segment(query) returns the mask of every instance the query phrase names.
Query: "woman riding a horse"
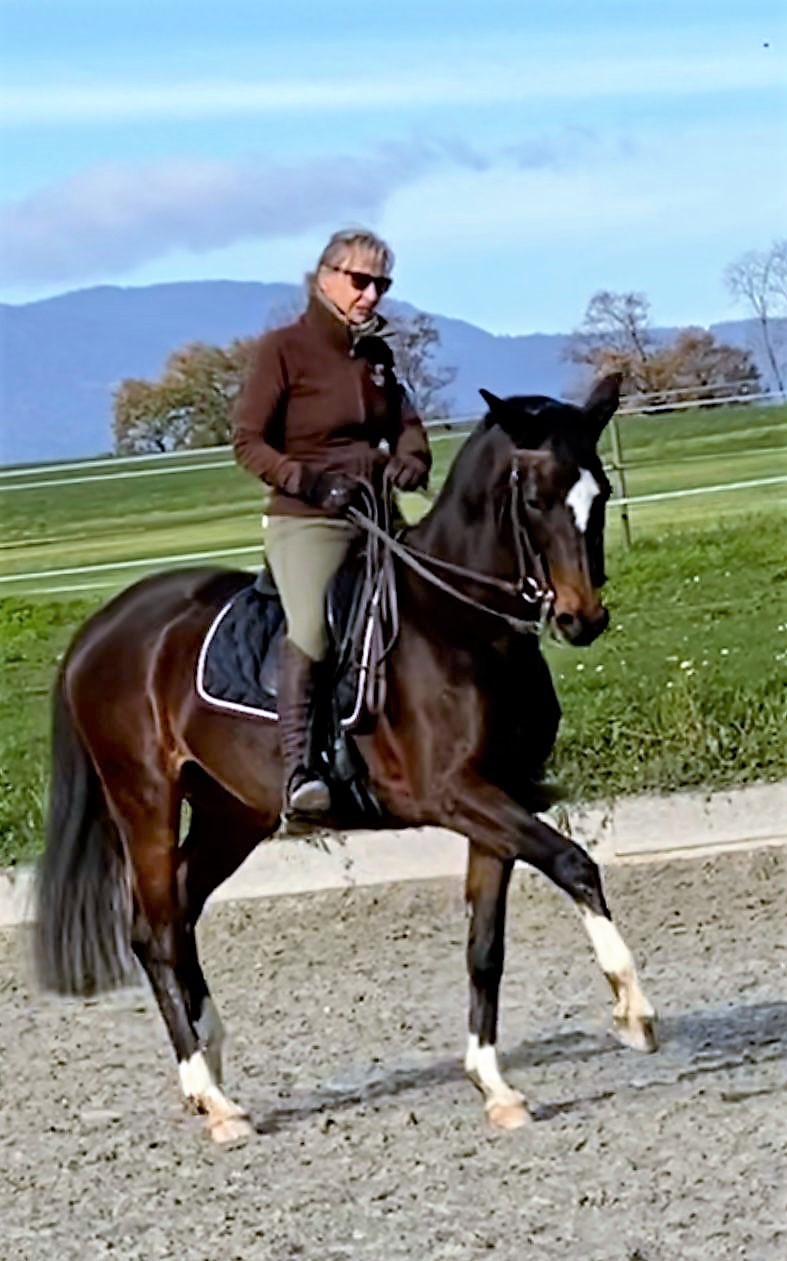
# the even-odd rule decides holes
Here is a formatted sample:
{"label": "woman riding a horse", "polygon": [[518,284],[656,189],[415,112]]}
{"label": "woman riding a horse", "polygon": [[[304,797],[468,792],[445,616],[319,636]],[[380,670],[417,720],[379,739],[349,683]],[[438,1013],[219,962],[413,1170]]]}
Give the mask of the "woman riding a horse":
{"label": "woman riding a horse", "polygon": [[[390,258],[380,245],[333,241],[321,259],[313,298],[302,322],[265,340],[238,413],[238,451],[246,463],[277,486],[268,545],[287,614],[289,638],[284,684],[290,724],[216,707],[197,688],[199,660],[219,612],[253,583],[251,574],[205,567],[152,575],[119,594],[80,627],[59,669],[53,697],[53,736],[47,840],[38,878],[36,939],[39,973],[44,984],[63,993],[91,993],[134,976],[136,958],[151,984],[175,1052],[182,1092],[220,1143],[249,1136],[253,1127],[222,1087],[222,1027],[201,966],[195,929],[207,898],[281,822],[283,762],[296,800],[312,667],[322,651],[322,591],[348,545],[346,529],[330,515],[347,498],[349,476],[368,475],[377,461],[374,433],[389,440],[393,478],[399,485],[422,485],[429,463],[421,425],[401,397],[375,324],[370,347],[354,339],[353,303],[364,324],[389,276]],[[468,839],[466,894],[470,915],[467,957],[470,991],[466,1071],[483,1093],[488,1120],[508,1129],[527,1119],[522,1097],[501,1074],[496,1051],[507,892],[515,861],[533,865],[568,896],[578,911],[614,996],[613,1022],[622,1039],[642,1051],[655,1047],[654,1011],[639,985],[633,958],[611,917],[598,867],[588,852],[540,816],[544,801],[534,782],[555,738],[559,709],[536,633],[544,629],[579,650],[604,632],[609,618],[602,601],[604,508],[611,489],[597,452],[598,441],[619,402],[619,377],[598,381],[582,406],[531,394],[502,399],[484,392],[487,411],[458,453],[427,515],[413,527],[378,541],[391,553],[398,607],[397,634],[388,657],[384,708],[357,743],[372,788],[391,827],[446,827]]]}
{"label": "woman riding a horse", "polygon": [[[350,230],[335,233],[324,248],[309,281],[310,298],[305,314],[297,321],[262,337],[234,412],[234,450],[240,464],[275,489],[267,510],[266,555],[284,607],[287,637],[280,655],[278,694],[279,729],[284,766],[286,810],[313,817],[329,812],[330,792],[320,773],[308,764],[308,733],[319,669],[328,647],[324,613],[326,589],[345,557],[355,530],[342,514],[350,502],[358,479],[374,482],[386,463],[386,476],[397,488],[410,490],[426,486],[431,461],[425,431],[395,375],[386,322],[374,309],[390,287],[393,255],[386,243],[368,231]],[[385,440],[388,458],[379,446]]]}

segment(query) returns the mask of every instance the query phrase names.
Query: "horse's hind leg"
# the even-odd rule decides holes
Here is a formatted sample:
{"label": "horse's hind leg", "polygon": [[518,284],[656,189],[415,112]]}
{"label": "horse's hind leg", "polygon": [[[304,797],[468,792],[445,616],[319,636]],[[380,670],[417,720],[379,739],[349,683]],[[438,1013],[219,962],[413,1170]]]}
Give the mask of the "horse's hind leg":
{"label": "horse's hind leg", "polygon": [[523,1097],[506,1083],[499,1070],[496,1051],[499,993],[504,961],[506,900],[513,862],[504,862],[481,851],[471,842],[469,846],[466,898],[470,914],[467,955],[470,990],[469,1033],[465,1064],[466,1072],[484,1095],[486,1113],[491,1123],[501,1128],[512,1129],[521,1126],[527,1118]]}
{"label": "horse's hind leg", "polygon": [[[218,1011],[211,995],[200,963],[193,924],[186,906],[182,937],[182,960],[179,972],[190,1022],[197,1036],[199,1050],[203,1053],[211,1075],[216,1085],[221,1086],[223,1081],[222,1049],[225,1038],[224,1028]],[[179,903],[183,909],[183,884],[179,879]]]}
{"label": "horse's hind leg", "polygon": [[205,902],[215,888],[231,875],[261,840],[275,829],[279,817],[275,811],[268,820],[250,811],[218,786],[205,781],[191,800],[191,816],[188,833],[178,852],[178,895],[186,920],[184,969],[183,974],[187,1001],[199,1042],[215,1081],[220,1085],[223,1077],[222,1066],[223,1025],[204,976],[198,955],[195,928]]}
{"label": "horse's hind leg", "polygon": [[176,788],[162,776],[152,779],[149,769],[137,767],[133,776],[127,767],[115,785],[105,783],[108,798],[130,854],[135,880],[135,913],[132,931],[132,947],[148,978],[172,1042],[178,1064],[181,1088],[188,1103],[206,1116],[212,1138],[223,1143],[241,1140],[253,1132],[243,1111],[223,1094],[203,1049],[190,998],[196,955],[193,933],[179,895],[178,868],[178,830],[179,798]]}
{"label": "horse's hind leg", "polygon": [[[139,888],[140,912],[134,924],[133,948],[151,984],[176,1054],[180,1084],[186,1102],[206,1117],[211,1137],[218,1143],[234,1142],[249,1136],[253,1131],[244,1111],[224,1094],[221,1088],[220,1022],[214,1013],[197,958],[193,932],[175,898],[150,900],[150,890],[143,885]],[[202,988],[198,1004],[194,1001]]]}

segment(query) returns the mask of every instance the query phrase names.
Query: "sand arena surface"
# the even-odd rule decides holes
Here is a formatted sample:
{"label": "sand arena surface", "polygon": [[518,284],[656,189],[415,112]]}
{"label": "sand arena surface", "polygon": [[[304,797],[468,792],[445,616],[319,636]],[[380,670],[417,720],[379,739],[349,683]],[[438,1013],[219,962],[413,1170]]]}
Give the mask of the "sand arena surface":
{"label": "sand arena surface", "polygon": [[616,921],[636,955],[645,990],[661,1013],[662,1049],[648,1058],[619,1048],[608,1031],[611,1000],[571,905],[539,877],[524,872],[512,886],[500,1049],[509,1080],[526,1094],[533,1120],[514,1134],[488,1130],[480,1098],[461,1072],[466,1023],[465,924],[460,882],[447,880],[219,905],[200,928],[205,971],[227,1028],[226,1082],[229,1093],[250,1110],[260,1135],[239,1150],[218,1150],[180,1103],[175,1065],[153,1002],[141,987],[87,1003],[40,997],[30,984],[24,928],[0,934],[0,1258],[4,1261],[149,1261],[169,1257],[192,1261],[468,1261],[483,1257],[545,1261],[780,1261],[787,1253],[783,1148],[787,1134],[784,1059],[787,1049],[785,850],[772,849],[714,859],[610,869],[605,880]]}

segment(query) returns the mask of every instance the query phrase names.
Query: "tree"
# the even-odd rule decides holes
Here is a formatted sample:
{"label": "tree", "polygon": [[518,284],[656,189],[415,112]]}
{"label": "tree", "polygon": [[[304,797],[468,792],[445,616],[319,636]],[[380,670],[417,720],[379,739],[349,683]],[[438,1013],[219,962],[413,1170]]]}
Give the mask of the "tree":
{"label": "tree", "polygon": [[591,366],[597,374],[618,370],[624,375],[624,391],[629,394],[647,394],[653,402],[685,401],[713,397],[717,390],[734,388],[735,392],[754,393],[760,387],[759,374],[750,352],[719,341],[709,331],[691,328],[683,330],[670,342],[658,342],[649,325],[649,304],[644,295],[638,293],[620,294],[602,291],[591,297],[582,324],[569,341],[568,355],[573,361]]}
{"label": "tree", "polygon": [[433,318],[425,312],[417,312],[411,316],[399,316],[391,320],[392,337],[397,376],[407,390],[415,408],[423,419],[432,419],[446,414],[451,401],[443,395],[443,391],[456,377],[456,368],[436,363],[435,358],[441,344],[440,334]]}
{"label": "tree", "polygon": [[679,399],[684,402],[694,398],[712,398],[716,392],[742,394],[757,393],[760,387],[759,372],[749,351],[717,340],[712,333],[700,328],[689,328],[680,332],[674,341],[657,352],[650,361],[651,386],[654,391],[663,391],[662,398],[667,402],[680,390]]}
{"label": "tree", "polygon": [[[231,438],[231,407],[244,381],[255,339],[235,339],[227,349],[196,342],[172,352],[158,381],[127,379],[122,381],[113,398],[115,451],[120,454],[141,454],[228,444]],[[424,418],[438,415],[447,405],[438,395],[455,376],[455,369],[436,365],[433,358],[441,340],[431,317],[422,313],[392,324],[397,373]],[[291,305],[272,313],[268,328],[293,320],[298,312]]]}
{"label": "tree", "polygon": [[751,309],[757,319],[764,347],[778,390],[783,394],[785,389],[783,373],[777,354],[771,319],[774,314],[787,314],[787,239],[774,242],[769,251],[750,251],[728,266],[725,272],[725,279],[728,289],[735,300]]}
{"label": "tree", "polygon": [[114,395],[114,416],[113,427],[116,451],[124,455],[221,445],[230,441],[230,415],[232,404],[241,386],[254,343],[253,339],[237,339],[226,349],[194,342],[172,353],[158,382],[130,379],[124,380]]}
{"label": "tree", "polygon": [[568,355],[574,362],[588,364],[598,372],[621,371],[630,388],[642,392],[647,392],[650,387],[650,362],[655,351],[653,335],[649,326],[650,304],[643,294],[634,292],[621,294],[608,291],[598,291],[589,301],[581,326],[572,336],[569,344]]}
{"label": "tree", "polygon": [[775,308],[780,316],[787,316],[787,238],[774,242],[771,251],[770,281],[771,289],[775,302]]}

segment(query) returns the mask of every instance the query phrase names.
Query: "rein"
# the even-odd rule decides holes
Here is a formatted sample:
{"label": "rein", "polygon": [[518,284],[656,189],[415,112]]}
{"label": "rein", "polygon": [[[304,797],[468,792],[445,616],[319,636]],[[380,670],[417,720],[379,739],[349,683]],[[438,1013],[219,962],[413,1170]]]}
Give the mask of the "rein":
{"label": "rein", "polygon": [[[404,543],[384,530],[368,515],[353,508],[348,509],[346,516],[383,546],[382,550],[394,555],[421,578],[458,601],[505,622],[514,632],[540,634],[546,621],[554,595],[547,582],[543,564],[533,547],[520,513],[519,470],[513,459],[509,481],[510,492],[509,501],[512,530],[519,572],[515,581],[506,580],[440,559]],[[501,591],[532,606],[538,606],[538,616],[524,618],[511,615],[473,598],[433,573],[427,566],[432,566],[466,579],[478,585]],[[369,498],[374,502],[373,492],[369,486]]]}

